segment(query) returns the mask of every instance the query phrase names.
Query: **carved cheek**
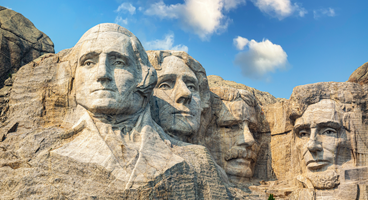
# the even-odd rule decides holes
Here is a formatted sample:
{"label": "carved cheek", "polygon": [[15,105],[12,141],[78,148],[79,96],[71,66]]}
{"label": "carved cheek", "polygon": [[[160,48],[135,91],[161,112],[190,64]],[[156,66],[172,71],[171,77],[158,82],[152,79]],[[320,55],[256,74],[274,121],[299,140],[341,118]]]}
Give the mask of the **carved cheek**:
{"label": "carved cheek", "polygon": [[121,95],[124,95],[124,93],[128,92],[134,88],[136,87],[137,83],[136,84],[134,73],[131,73],[130,71],[123,69],[116,69],[115,68],[114,73],[115,84],[118,90]]}

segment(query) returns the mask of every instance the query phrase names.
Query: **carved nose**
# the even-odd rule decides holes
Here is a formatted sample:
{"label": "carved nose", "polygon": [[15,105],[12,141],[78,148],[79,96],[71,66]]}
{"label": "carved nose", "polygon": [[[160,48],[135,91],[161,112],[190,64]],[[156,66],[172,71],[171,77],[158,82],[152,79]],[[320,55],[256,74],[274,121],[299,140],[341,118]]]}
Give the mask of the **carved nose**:
{"label": "carved nose", "polygon": [[183,81],[179,80],[177,83],[177,88],[176,103],[185,104],[183,105],[190,104],[192,99],[192,94],[190,90],[188,89],[186,85]]}
{"label": "carved nose", "polygon": [[311,132],[310,139],[307,144],[307,147],[310,152],[315,152],[320,151],[322,150],[322,146],[320,142],[316,141],[317,137],[317,128],[313,127],[315,128],[311,128]]}
{"label": "carved nose", "polygon": [[99,61],[97,72],[97,81],[111,81],[112,79],[110,71],[108,65],[107,61],[106,56],[100,56]]}
{"label": "carved nose", "polygon": [[255,142],[255,140],[253,136],[253,135],[249,129],[248,124],[249,123],[245,122],[244,121],[243,132],[240,136],[240,137],[237,141],[237,145],[239,146],[244,145],[248,147],[253,146]]}
{"label": "carved nose", "polygon": [[314,152],[321,151],[322,149],[322,145],[314,139],[310,139],[308,143],[308,146],[307,147],[310,152]]}

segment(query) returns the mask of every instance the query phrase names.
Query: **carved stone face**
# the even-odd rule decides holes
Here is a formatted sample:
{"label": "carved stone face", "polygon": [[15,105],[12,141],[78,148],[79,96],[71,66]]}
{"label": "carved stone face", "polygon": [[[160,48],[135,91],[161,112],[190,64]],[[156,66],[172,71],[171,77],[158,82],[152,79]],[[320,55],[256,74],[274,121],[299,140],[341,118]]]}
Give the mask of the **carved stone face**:
{"label": "carved stone face", "polygon": [[324,171],[327,169],[332,169],[336,162],[337,152],[339,143],[344,140],[341,136],[344,129],[341,122],[341,113],[339,112],[335,102],[331,100],[322,100],[319,102],[309,106],[301,117],[296,120],[294,128],[296,136],[296,143],[297,149],[300,149],[300,159],[302,159],[302,164],[306,171],[307,172],[315,172]]}
{"label": "carved stone face", "polygon": [[189,136],[198,131],[200,123],[201,109],[201,101],[199,91],[199,87],[197,78],[193,71],[183,62],[183,60],[175,56],[165,57],[161,66],[162,70],[157,70],[158,80],[156,86],[154,89],[154,102],[152,107],[153,112],[158,113],[158,119],[154,119],[165,131],[181,138]]}
{"label": "carved stone face", "polygon": [[133,49],[129,38],[121,33],[111,32],[100,33],[95,40],[89,40],[84,43],[81,49],[75,76],[76,96],[77,103],[94,113],[115,114],[130,114],[135,112],[142,107],[143,97],[133,92],[137,86],[137,82],[140,78],[141,73],[137,66],[134,57]]}
{"label": "carved stone face", "polygon": [[254,108],[248,105],[241,99],[231,102],[227,101],[222,101],[223,105],[217,121],[217,130],[212,135],[213,147],[211,151],[218,151],[213,153],[218,164],[223,167],[227,174],[233,176],[250,178],[253,176],[255,163],[257,159],[257,155],[259,150],[259,146],[256,141],[257,123],[256,116],[256,112]]}

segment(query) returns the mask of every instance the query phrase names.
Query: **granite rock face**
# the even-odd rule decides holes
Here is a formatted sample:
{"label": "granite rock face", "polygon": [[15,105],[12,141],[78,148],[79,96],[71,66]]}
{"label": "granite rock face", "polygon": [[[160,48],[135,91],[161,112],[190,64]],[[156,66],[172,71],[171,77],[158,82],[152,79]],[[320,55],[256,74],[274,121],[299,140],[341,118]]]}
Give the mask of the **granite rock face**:
{"label": "granite rock face", "polygon": [[87,31],[73,48],[64,50],[56,54],[46,54],[21,67],[15,76],[6,80],[4,88],[0,92],[0,100],[7,102],[2,109],[0,132],[0,199],[267,199],[271,193],[278,199],[368,199],[368,85],[349,82],[338,83],[334,82],[317,83],[295,87],[290,99],[277,99],[268,93],[214,76],[207,76],[204,66],[185,52],[177,51],[145,51],[137,38],[125,28],[115,24],[100,24]]}
{"label": "granite rock face", "polygon": [[0,7],[0,33],[1,37],[0,48],[0,87],[4,87],[4,81],[12,74],[18,71],[20,67],[28,63],[42,55],[48,53],[54,53],[54,44],[47,35],[40,31],[34,26],[32,22],[19,13],[1,6]]}
{"label": "granite rock face", "polygon": [[355,70],[350,76],[347,82],[352,82],[362,84],[360,85],[367,84],[368,82],[368,62],[367,62]]}
{"label": "granite rock face", "polygon": [[149,101],[157,80],[156,72],[149,62],[146,54],[138,39],[126,29],[115,24],[102,24],[94,27],[85,33],[75,47],[43,59],[39,62],[34,61],[22,67],[15,78],[9,100],[9,109],[5,123],[1,126],[0,177],[2,199],[28,198],[83,199],[91,198],[108,199],[229,199],[240,193],[233,189],[222,169],[217,165],[205,147],[180,141],[165,133],[162,128],[155,123],[151,117]]}

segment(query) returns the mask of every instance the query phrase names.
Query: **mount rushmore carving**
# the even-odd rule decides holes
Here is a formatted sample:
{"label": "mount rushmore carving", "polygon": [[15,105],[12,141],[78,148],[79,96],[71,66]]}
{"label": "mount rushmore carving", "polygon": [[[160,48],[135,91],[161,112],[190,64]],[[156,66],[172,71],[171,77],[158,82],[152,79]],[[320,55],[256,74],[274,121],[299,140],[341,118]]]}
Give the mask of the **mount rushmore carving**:
{"label": "mount rushmore carving", "polygon": [[271,194],[280,199],[368,199],[368,188],[367,85],[349,82],[339,83],[331,82],[310,84],[296,87],[289,100],[281,101],[271,104],[262,103],[254,92],[229,86],[210,87],[204,66],[185,52],[165,50],[161,51],[145,51],[139,40],[130,31],[116,24],[99,24],[86,32],[73,48],[64,50],[56,54],[48,54],[22,67],[16,75],[9,97],[8,108],[0,128],[0,193],[2,199],[64,199],[229,199],[266,199]]}

